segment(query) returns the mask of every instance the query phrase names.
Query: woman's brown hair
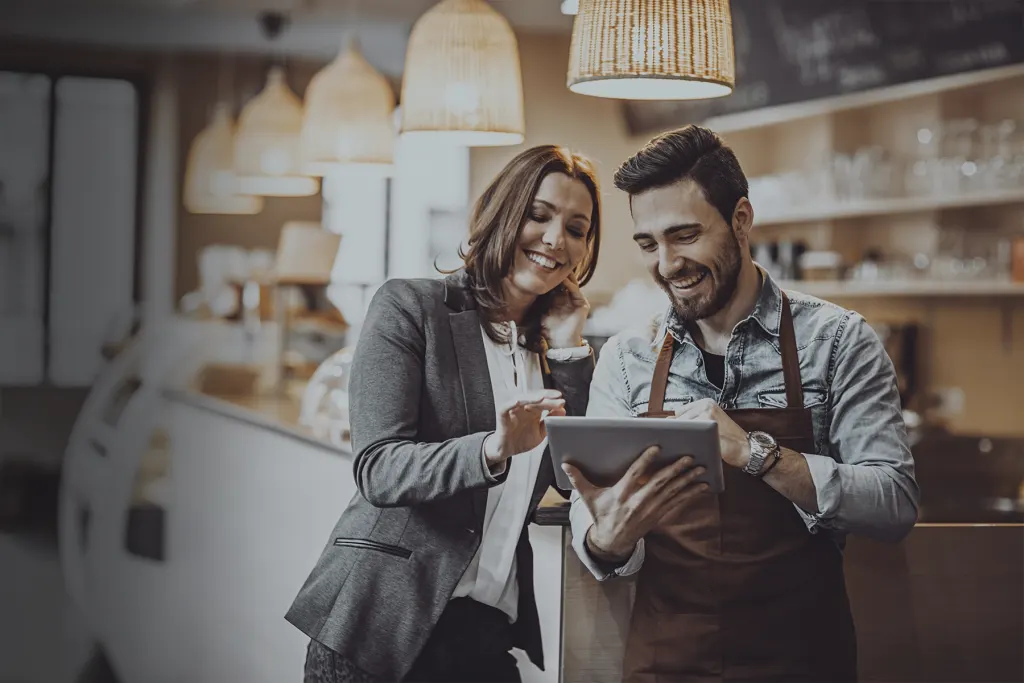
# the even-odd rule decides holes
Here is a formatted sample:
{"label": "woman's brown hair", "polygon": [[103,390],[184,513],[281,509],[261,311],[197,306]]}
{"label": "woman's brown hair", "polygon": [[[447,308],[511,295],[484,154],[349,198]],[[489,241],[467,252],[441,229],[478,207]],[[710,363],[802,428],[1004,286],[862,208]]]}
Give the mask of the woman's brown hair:
{"label": "woman's brown hair", "polygon": [[[527,219],[536,194],[545,177],[552,173],[562,173],[583,183],[592,198],[590,229],[587,235],[587,253],[573,271],[581,287],[592,278],[598,260],[601,227],[599,186],[592,161],[556,145],[540,145],[521,152],[502,169],[476,202],[470,220],[470,236],[467,249],[460,251],[482,319],[492,323],[499,322],[505,306],[503,284],[513,265],[520,233]],[[541,351],[541,321],[557,289],[542,296],[531,306],[519,328],[526,338],[526,346],[533,351]],[[508,341],[491,325],[486,325],[488,337],[500,343]]]}

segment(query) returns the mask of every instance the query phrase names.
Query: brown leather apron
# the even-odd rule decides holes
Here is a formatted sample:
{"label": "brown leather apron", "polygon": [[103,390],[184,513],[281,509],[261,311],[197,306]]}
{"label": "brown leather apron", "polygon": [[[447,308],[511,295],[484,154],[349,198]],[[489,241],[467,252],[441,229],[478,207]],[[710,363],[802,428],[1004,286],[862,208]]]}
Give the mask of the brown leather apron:
{"label": "brown leather apron", "polygon": [[[810,534],[791,502],[761,480],[724,463],[725,491],[721,494],[704,494],[685,507],[676,518],[646,536],[646,558],[638,579],[634,611],[625,653],[624,679],[634,683],[678,681],[856,681],[856,639],[845,586],[841,552],[827,534]],[[788,299],[783,295],[780,340],[788,408],[730,410],[725,412],[746,431],[762,430],[772,435],[780,445],[807,454],[815,452],[811,411],[804,407],[796,343]],[[640,417],[671,417],[674,413],[662,411],[675,340],[667,333],[654,370],[648,411]]]}

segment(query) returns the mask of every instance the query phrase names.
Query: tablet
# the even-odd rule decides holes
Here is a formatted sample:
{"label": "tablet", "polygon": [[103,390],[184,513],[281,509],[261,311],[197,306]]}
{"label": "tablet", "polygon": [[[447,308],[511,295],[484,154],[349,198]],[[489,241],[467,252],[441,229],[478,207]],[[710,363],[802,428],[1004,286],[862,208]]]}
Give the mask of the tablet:
{"label": "tablet", "polygon": [[710,420],[684,420],[641,418],[608,418],[565,416],[548,416],[545,420],[550,450],[558,486],[564,490],[572,490],[571,483],[561,467],[564,462],[574,465],[593,483],[602,486],[613,486],[627,471],[632,463],[651,445],[660,445],[662,450],[653,463],[655,468],[661,468],[687,455],[693,457],[696,466],[703,466],[706,470],[697,480],[709,484],[709,492],[719,493],[725,489],[717,423]]}

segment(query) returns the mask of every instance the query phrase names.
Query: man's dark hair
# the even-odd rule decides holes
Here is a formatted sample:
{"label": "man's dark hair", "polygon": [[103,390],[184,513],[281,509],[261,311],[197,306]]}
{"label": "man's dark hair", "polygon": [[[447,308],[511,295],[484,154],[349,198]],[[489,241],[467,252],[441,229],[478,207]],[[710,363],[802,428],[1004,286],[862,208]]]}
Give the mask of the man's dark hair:
{"label": "man's dark hair", "polygon": [[692,179],[702,190],[707,201],[715,207],[729,226],[736,206],[740,199],[748,196],[748,182],[734,153],[714,131],[695,125],[689,126],[657,136],[618,168],[614,177],[615,187],[633,196],[651,189],[663,187],[687,178]]}

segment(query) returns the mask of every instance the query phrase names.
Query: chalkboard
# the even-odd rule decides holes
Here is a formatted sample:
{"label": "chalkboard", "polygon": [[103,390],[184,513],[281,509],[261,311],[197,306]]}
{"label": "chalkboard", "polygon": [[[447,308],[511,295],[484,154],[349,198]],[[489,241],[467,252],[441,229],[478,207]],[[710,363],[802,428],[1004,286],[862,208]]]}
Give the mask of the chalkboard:
{"label": "chalkboard", "polygon": [[931,78],[1024,62],[1024,0],[731,0],[737,71],[735,92],[719,99],[692,101],[628,101],[624,105],[628,127],[633,134],[648,133],[691,123],[698,123],[710,117],[828,97]]}

